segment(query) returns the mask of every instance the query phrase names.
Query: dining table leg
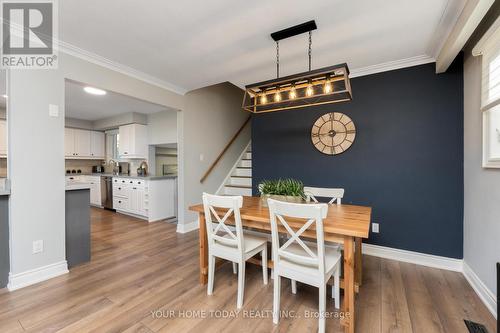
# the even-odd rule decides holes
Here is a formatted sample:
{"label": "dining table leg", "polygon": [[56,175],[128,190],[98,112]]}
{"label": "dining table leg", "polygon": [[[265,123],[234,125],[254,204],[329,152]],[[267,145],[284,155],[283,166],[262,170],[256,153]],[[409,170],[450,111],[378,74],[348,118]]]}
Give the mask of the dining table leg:
{"label": "dining table leg", "polygon": [[355,315],[354,301],[355,293],[354,287],[355,279],[355,262],[354,241],[353,237],[345,236],[344,243],[344,311],[346,318],[344,322],[345,326],[345,333],[354,333]]}
{"label": "dining table leg", "polygon": [[358,286],[362,286],[362,238],[356,236],[355,241],[355,281]]}
{"label": "dining table leg", "polygon": [[200,284],[205,285],[208,281],[208,242],[206,230],[206,226],[205,217],[203,213],[199,213],[199,252],[200,270],[200,274],[199,278]]}

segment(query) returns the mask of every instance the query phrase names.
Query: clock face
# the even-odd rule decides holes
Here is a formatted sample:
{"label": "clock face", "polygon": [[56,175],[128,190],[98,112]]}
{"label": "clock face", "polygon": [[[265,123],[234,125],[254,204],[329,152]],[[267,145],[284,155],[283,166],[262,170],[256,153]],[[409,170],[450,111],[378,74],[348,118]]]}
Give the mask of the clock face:
{"label": "clock face", "polygon": [[317,119],[312,128],[311,133],[312,144],[321,152],[325,154],[332,155],[340,154],[348,149],[354,141],[356,134],[355,126],[352,120],[346,114],[335,112],[325,114]]}

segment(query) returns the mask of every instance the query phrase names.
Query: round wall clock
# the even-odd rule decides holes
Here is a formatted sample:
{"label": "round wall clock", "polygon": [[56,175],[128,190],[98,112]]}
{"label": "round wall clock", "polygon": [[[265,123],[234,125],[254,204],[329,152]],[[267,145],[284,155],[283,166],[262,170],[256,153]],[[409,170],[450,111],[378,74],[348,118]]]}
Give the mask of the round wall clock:
{"label": "round wall clock", "polygon": [[311,133],[312,144],[321,152],[325,154],[332,155],[340,154],[348,149],[354,141],[356,134],[356,129],[354,124],[350,117],[342,113],[332,112],[323,115],[317,119],[312,128]]}

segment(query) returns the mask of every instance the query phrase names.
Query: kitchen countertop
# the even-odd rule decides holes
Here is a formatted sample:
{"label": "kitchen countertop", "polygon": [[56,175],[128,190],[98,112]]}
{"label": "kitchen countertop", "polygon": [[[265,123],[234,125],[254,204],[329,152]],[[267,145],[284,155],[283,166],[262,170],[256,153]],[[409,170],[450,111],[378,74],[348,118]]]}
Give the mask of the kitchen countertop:
{"label": "kitchen countertop", "polygon": [[152,180],[171,179],[177,178],[177,175],[164,175],[158,176],[152,175],[146,176],[142,176],[122,175],[115,175],[107,173],[93,173],[92,176],[107,176],[121,178],[128,178],[139,179]]}

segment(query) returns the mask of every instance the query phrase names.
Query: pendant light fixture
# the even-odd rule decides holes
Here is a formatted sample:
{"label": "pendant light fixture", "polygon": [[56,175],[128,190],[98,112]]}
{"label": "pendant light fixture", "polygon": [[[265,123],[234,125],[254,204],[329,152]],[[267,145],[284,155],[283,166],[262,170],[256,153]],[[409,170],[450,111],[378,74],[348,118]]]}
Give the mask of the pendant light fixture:
{"label": "pendant light fixture", "polygon": [[[246,86],[242,109],[254,113],[263,113],[304,107],[325,104],[342,102],[352,100],[352,92],[350,84],[348,65],[344,63],[323,68],[312,70],[311,66],[312,60],[312,31],[318,28],[313,20],[270,34],[276,44],[276,79],[251,84]],[[280,78],[279,72],[280,68],[279,55],[279,41],[303,33],[309,33],[308,57],[309,67],[308,71]]]}

